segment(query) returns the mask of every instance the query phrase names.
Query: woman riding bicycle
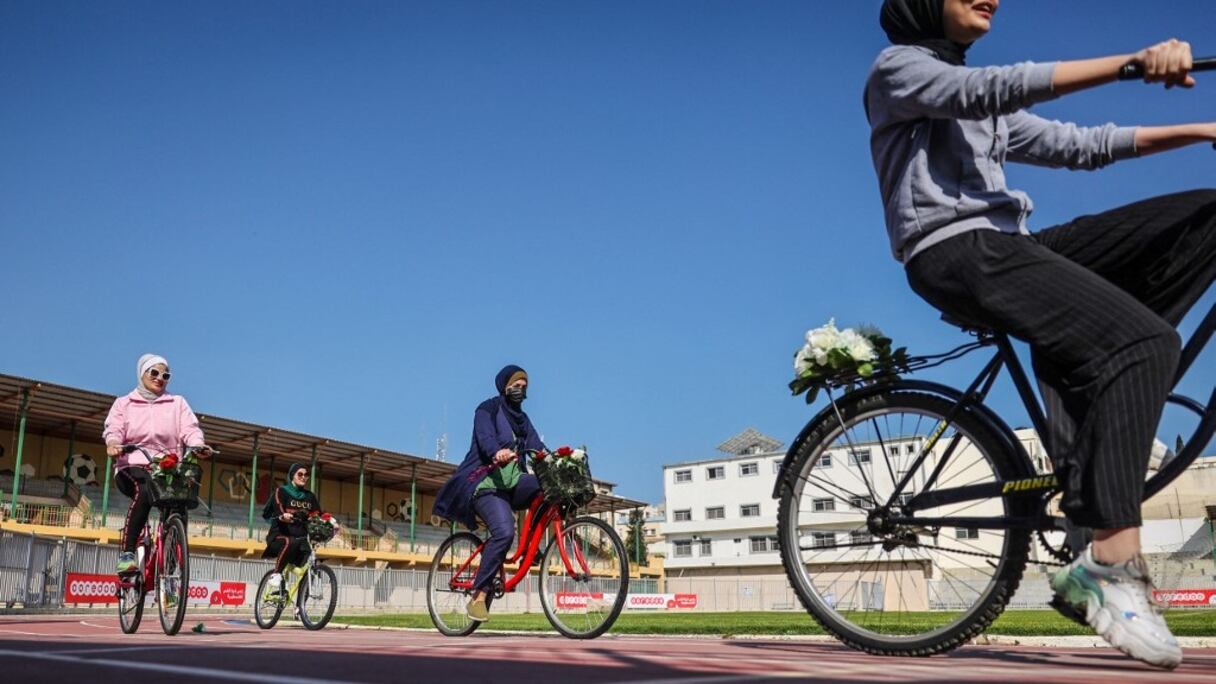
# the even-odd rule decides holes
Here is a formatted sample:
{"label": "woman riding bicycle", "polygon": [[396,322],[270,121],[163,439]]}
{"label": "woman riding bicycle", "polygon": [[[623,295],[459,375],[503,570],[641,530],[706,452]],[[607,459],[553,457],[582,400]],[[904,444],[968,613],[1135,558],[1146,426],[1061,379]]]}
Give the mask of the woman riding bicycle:
{"label": "woman riding bicycle", "polygon": [[1131,656],[1162,667],[1175,667],[1182,651],[1150,601],[1152,586],[1140,553],[1140,502],[1151,445],[1177,366],[1180,343],[1174,327],[1216,278],[1216,191],[1197,191],[1154,198],[1030,234],[1025,223],[1033,205],[1025,194],[1005,186],[1004,161],[1092,170],[1113,162],[1216,139],[1216,123],[1153,127],[1080,127],[1040,118],[1024,110],[1033,104],[1113,81],[1126,63],[1142,65],[1146,82],[1192,87],[1190,45],[1173,39],[1131,54],[1077,61],[978,68],[963,66],[966,49],[989,31],[999,0],[885,0],[880,23],[894,45],[881,51],[867,79],[864,102],[871,127],[871,146],[894,256],[904,264],[910,285],[926,301],[952,317],[1027,341],[1050,419],[1050,434],[1043,435],[1065,488],[1061,508],[1075,524],[1094,529],[1094,541],[1075,562],[1052,578],[1053,589],[1110,643]]}
{"label": "woman riding bicycle", "polygon": [[306,487],[309,481],[309,468],[303,464],[294,463],[287,469],[287,483],[276,490],[266,503],[262,516],[270,525],[267,542],[262,558],[275,558],[274,572],[268,580],[268,588],[272,591],[278,591],[282,586],[284,569],[290,565],[301,569],[308,560],[311,548],[308,536],[308,520],[310,516],[319,514],[321,510],[317,496]]}
{"label": "woman riding bicycle", "polygon": [[452,476],[437,493],[433,511],[437,516],[462,523],[472,529],[477,527],[476,516],[484,521],[490,533],[474,582],[474,594],[467,607],[468,618],[484,622],[489,616],[486,596],[496,574],[502,566],[515,535],[514,510],[524,509],[541,489],[535,475],[527,473],[526,452],[547,450],[521,405],[526,396],[528,377],[523,368],[509,364],[496,375],[495,384],[498,395],[481,403],[475,411],[472,442],[464,460]]}
{"label": "woman riding bicycle", "polygon": [[[148,455],[175,452],[184,446],[206,449],[198,420],[183,396],[167,394],[166,387],[171,376],[167,359],[153,354],[143,354],[137,364],[137,386],[129,394],[116,399],[104,423],[103,437],[109,455],[117,458],[114,469],[117,488],[131,500],[120,538],[122,546],[116,569],[119,575],[138,571],[135,549],[140,535],[146,524],[151,507],[150,475]],[[125,453],[121,445],[138,444],[146,449]]]}

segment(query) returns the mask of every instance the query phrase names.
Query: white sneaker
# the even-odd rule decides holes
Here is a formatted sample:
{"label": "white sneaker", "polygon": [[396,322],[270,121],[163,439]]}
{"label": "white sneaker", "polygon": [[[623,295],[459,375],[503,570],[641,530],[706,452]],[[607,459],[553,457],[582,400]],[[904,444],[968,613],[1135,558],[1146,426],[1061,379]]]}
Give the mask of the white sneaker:
{"label": "white sneaker", "polygon": [[267,581],[267,589],[268,593],[273,593],[278,592],[281,590],[283,583],[283,578],[282,574],[277,572],[270,575]]}
{"label": "white sneaker", "polygon": [[1173,669],[1182,662],[1182,651],[1177,641],[1168,628],[1162,616],[1163,607],[1152,599],[1153,586],[1143,559],[1139,556],[1125,563],[1109,566],[1098,563],[1093,559],[1090,547],[1078,559],[1055,574],[1050,583],[1057,597],[1052,603],[1064,612],[1069,609],[1076,611],[1103,639],[1129,656],[1162,668]]}

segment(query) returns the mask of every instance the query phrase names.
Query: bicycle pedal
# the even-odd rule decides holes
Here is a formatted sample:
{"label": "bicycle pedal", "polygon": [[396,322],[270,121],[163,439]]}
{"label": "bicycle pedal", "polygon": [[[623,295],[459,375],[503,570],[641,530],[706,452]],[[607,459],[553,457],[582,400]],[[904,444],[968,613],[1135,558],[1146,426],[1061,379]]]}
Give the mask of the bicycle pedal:
{"label": "bicycle pedal", "polygon": [[1059,596],[1054,596],[1049,603],[1050,607],[1056,610],[1062,616],[1082,626],[1089,627],[1084,614],[1070,604],[1066,602]]}

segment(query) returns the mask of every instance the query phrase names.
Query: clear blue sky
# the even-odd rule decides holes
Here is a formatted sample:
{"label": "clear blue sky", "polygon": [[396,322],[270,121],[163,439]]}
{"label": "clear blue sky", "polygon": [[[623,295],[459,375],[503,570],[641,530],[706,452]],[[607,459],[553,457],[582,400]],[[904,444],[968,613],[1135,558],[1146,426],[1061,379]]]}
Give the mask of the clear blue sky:
{"label": "clear blue sky", "polygon": [[[149,350],[169,357],[175,376],[172,388],[200,411],[429,456],[445,428],[452,460],[467,450],[473,407],[493,392],[492,377],[508,361],[528,368],[533,384],[526,408],[550,444],[587,443],[599,476],[618,482],[624,495],[659,501],[661,463],[714,456],[716,444],[749,425],[789,442],[810,413],[785,387],[804,331],[835,316],[841,324],[875,323],[915,353],[942,350],[963,340],[910,291],[888,250],[859,98],[865,73],[885,40],[876,23],[878,0],[822,2],[8,2],[0,4],[0,229],[3,247],[0,371],[116,394],[133,387],[135,358]],[[972,65],[1126,53],[1174,35],[1193,41],[1197,53],[1216,53],[1216,15],[1209,0],[1061,2],[1004,2],[991,35],[971,49]],[[1035,229],[1155,194],[1215,184],[1216,151],[1198,147],[1085,174],[1010,166],[1009,181],[1036,199]],[[1121,83],[1040,106],[1043,115],[1086,124],[1216,120],[1216,73],[1188,92]],[[1209,352],[1189,387],[1204,400],[1216,377]],[[933,377],[962,381],[946,369]]]}

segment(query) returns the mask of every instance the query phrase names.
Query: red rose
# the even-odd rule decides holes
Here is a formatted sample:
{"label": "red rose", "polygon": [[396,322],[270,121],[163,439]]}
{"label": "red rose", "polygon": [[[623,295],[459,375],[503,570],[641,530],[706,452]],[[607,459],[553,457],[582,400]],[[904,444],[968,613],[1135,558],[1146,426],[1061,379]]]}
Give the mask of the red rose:
{"label": "red rose", "polygon": [[166,455],[160,460],[159,465],[162,470],[171,470],[175,468],[178,462],[178,455],[171,453]]}
{"label": "red rose", "polygon": [[573,454],[573,449],[568,446],[561,446],[556,450],[555,455],[561,457],[567,457]]}
{"label": "red rose", "polygon": [[546,458],[547,454],[546,452],[542,450],[535,453],[533,457],[533,461],[542,461]]}
{"label": "red rose", "polygon": [[332,521],[332,517],[330,513],[326,512],[326,513],[321,514],[321,518],[326,521],[328,522]]}

